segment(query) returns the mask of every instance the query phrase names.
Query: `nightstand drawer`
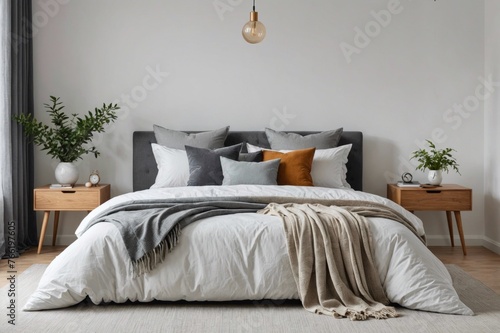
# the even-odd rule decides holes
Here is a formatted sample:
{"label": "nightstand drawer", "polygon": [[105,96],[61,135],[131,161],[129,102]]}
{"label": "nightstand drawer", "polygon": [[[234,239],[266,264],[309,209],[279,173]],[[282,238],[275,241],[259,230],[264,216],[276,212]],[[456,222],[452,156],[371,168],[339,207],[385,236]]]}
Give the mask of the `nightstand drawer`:
{"label": "nightstand drawer", "polygon": [[435,210],[458,211],[466,211],[472,209],[472,195],[471,190],[450,190],[428,189],[430,190],[406,191],[401,191],[401,206],[402,206],[411,211],[424,210]]}
{"label": "nightstand drawer", "polygon": [[46,186],[35,188],[34,193],[34,210],[53,211],[90,211],[106,201],[110,199],[110,184],[105,184],[95,187],[87,188],[83,185],[79,184],[69,189],[50,189],[48,185]]}
{"label": "nightstand drawer", "polygon": [[46,191],[35,191],[35,202],[34,204],[35,210],[91,210],[99,206],[99,195],[96,195],[96,192],[86,191],[84,192],[72,190],[50,190]]}

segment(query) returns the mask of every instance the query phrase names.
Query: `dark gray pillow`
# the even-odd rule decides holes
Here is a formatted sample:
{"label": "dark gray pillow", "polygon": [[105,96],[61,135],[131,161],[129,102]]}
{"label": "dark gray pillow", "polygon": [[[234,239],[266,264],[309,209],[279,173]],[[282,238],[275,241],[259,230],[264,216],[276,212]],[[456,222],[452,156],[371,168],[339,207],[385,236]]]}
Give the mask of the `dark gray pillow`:
{"label": "dark gray pillow", "polygon": [[239,156],[238,160],[240,161],[251,162],[261,162],[263,159],[263,154],[261,149],[260,151],[249,153],[240,153]]}
{"label": "dark gray pillow", "polygon": [[221,156],[232,160],[236,160],[238,159],[242,144],[241,143],[236,145],[221,148],[213,150],[189,146],[185,146],[188,159],[190,173],[187,185],[192,186],[218,185],[222,185],[223,177],[222,169],[220,159]]}
{"label": "dark gray pillow", "polygon": [[277,176],[281,159],[275,159],[263,162],[254,162],[234,161],[224,157],[220,157],[223,175],[223,180],[222,185],[256,184],[259,185],[277,185]]}
{"label": "dark gray pillow", "polygon": [[214,149],[223,147],[229,130],[229,126],[217,130],[197,133],[190,134],[183,132],[164,128],[158,125],[154,125],[153,127],[156,140],[158,144],[166,147],[184,150],[186,145],[202,148]]}
{"label": "dark gray pillow", "polygon": [[265,132],[272,150],[292,150],[312,148],[321,149],[325,149],[337,147],[344,129],[339,127],[339,129],[312,134],[304,136],[294,133],[279,132],[266,127]]}

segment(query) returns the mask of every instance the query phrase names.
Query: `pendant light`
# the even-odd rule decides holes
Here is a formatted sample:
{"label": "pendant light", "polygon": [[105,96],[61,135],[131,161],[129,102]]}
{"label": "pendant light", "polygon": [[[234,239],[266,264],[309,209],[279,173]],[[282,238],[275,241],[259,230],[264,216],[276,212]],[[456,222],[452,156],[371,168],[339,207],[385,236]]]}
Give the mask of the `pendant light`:
{"label": "pendant light", "polygon": [[253,9],[250,13],[250,21],[245,24],[242,30],[242,34],[244,39],[249,43],[254,44],[261,42],[265,38],[266,32],[265,26],[260,22],[258,20],[258,12],[255,11],[255,0],[253,0]]}

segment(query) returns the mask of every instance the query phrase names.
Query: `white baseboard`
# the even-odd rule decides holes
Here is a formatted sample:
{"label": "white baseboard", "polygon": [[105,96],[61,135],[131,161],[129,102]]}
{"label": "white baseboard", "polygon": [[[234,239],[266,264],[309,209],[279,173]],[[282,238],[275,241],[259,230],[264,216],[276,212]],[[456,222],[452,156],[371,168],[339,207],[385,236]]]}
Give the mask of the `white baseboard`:
{"label": "white baseboard", "polygon": [[[451,244],[449,235],[427,235],[426,237],[428,246],[450,246]],[[484,236],[476,235],[465,235],[465,242],[467,246],[484,246]],[[461,246],[461,242],[459,236],[455,234],[454,242],[456,246]]]}
{"label": "white baseboard", "polygon": [[[482,246],[500,255],[500,243],[485,236],[475,235],[465,236],[465,242],[467,246]],[[427,246],[451,246],[449,235],[427,235]],[[462,246],[458,235],[455,235],[454,241],[456,246]]]}
{"label": "white baseboard", "polygon": [[[57,235],[56,245],[65,245],[65,246],[69,245],[77,239],[76,235],[72,234],[68,235],[61,234]],[[46,234],[44,240],[43,245],[52,245],[52,241],[53,237],[52,235]]]}
{"label": "white baseboard", "polygon": [[500,255],[500,242],[495,241],[485,236],[484,238],[484,242],[483,246],[496,253]]}

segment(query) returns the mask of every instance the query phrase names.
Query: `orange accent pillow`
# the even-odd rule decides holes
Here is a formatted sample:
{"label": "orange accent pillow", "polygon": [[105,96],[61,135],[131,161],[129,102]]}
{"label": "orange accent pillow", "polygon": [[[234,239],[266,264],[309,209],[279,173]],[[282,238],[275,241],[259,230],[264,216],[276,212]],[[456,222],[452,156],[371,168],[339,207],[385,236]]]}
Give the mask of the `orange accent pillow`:
{"label": "orange accent pillow", "polygon": [[313,181],[311,175],[311,170],[315,149],[316,148],[310,148],[308,149],[296,150],[286,153],[270,150],[263,150],[263,161],[266,161],[274,159],[281,159],[278,171],[278,177],[277,179],[278,185],[313,186]]}

